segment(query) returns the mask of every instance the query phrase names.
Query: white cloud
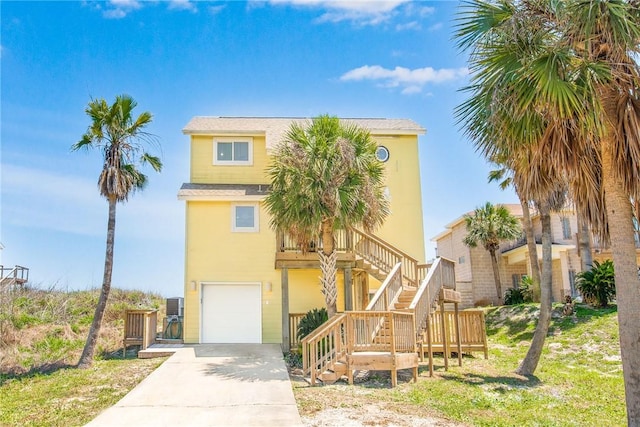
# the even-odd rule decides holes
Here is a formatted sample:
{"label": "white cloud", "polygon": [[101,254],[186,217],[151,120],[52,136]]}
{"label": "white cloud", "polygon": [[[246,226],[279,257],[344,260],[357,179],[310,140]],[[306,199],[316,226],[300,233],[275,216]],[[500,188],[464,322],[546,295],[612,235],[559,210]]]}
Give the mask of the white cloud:
{"label": "white cloud", "polygon": [[413,21],[402,24],[398,24],[395,29],[399,31],[414,30],[419,30],[421,29],[421,25],[416,21]]}
{"label": "white cloud", "polygon": [[220,5],[210,6],[209,5],[208,10],[211,15],[216,15],[226,8],[226,5],[222,4],[224,5]]}
{"label": "white cloud", "polygon": [[378,82],[379,86],[386,87],[402,87],[402,94],[413,94],[421,92],[423,87],[428,83],[437,84],[462,79],[466,77],[469,73],[468,68],[446,69],[435,69],[431,67],[412,69],[397,66],[393,69],[389,69],[376,65],[372,66],[366,65],[346,72],[339,79],[343,81],[360,81],[367,80]]}
{"label": "white cloud", "polygon": [[361,25],[376,25],[388,21],[399,7],[408,2],[408,0],[393,0],[389,1],[361,0],[342,1],[328,0],[271,0],[270,3],[274,5],[287,5],[317,8],[327,10],[316,20],[319,22],[327,22],[336,23],[345,21],[349,21],[357,23]]}
{"label": "white cloud", "polygon": [[[106,232],[107,202],[99,194],[97,186],[97,173],[94,179],[3,163],[2,168],[2,219],[7,225],[37,229],[53,230],[81,235],[102,236]],[[149,189],[147,191],[132,195],[127,203],[118,205],[117,232],[119,236],[127,236],[139,238],[170,239],[180,236],[183,221],[182,217],[183,205],[176,201],[175,192],[171,191]]]}
{"label": "white cloud", "polygon": [[104,18],[115,19],[120,19],[125,17],[129,13],[135,10],[141,9],[142,5],[139,1],[135,0],[109,0],[103,14]]}
{"label": "white cloud", "polygon": [[428,29],[428,31],[433,32],[433,31],[437,31],[443,28],[443,23],[439,22],[438,23],[431,25]]}
{"label": "white cloud", "polygon": [[198,12],[197,6],[192,2],[188,0],[172,0],[169,2],[168,9],[171,10],[181,10],[190,11],[194,13]]}

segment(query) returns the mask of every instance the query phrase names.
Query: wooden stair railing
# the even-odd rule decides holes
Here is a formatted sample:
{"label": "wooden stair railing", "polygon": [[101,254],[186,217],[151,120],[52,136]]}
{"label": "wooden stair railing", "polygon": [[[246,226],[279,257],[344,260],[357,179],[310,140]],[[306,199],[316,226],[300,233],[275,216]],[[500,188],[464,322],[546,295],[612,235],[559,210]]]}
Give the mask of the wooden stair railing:
{"label": "wooden stair railing", "polygon": [[394,265],[390,272],[369,303],[365,310],[369,311],[373,310],[378,311],[386,311],[393,307],[397,301],[402,291],[402,264],[399,262]]}
{"label": "wooden stair railing", "polygon": [[[445,290],[455,290],[455,262],[439,256],[430,267],[426,277],[422,282],[412,302],[409,306],[409,310],[415,314],[415,318],[417,335],[419,336],[426,332],[429,357],[430,374],[433,375],[432,345],[433,341],[432,330],[430,323],[433,308],[437,298],[445,294]],[[422,346],[422,342],[418,345]]]}
{"label": "wooden stair railing", "polygon": [[346,326],[346,314],[342,313],[334,316],[307,336],[303,338],[301,342],[302,346],[303,370],[304,374],[310,375],[311,380],[311,385],[315,385],[316,382],[324,372],[333,370],[338,363],[344,360],[346,356],[347,346],[345,334]]}
{"label": "wooden stair railing", "polygon": [[414,258],[385,241],[374,235],[354,228],[352,228],[355,243],[353,247],[355,254],[379,269],[383,273],[388,274],[395,265],[399,262],[403,264],[403,278],[410,286],[417,287],[421,278],[420,274],[426,272],[426,266],[421,264]]}
{"label": "wooden stair railing", "polygon": [[349,384],[353,384],[353,371],[358,370],[391,370],[391,379],[393,388],[397,385],[397,369],[413,369],[413,380],[417,381],[418,361],[414,318],[413,313],[389,311],[351,311],[346,313],[347,335],[347,372]]}
{"label": "wooden stair railing", "polygon": [[8,287],[16,285],[22,285],[28,282],[29,268],[17,265],[13,267],[5,267],[0,264],[0,284]]}

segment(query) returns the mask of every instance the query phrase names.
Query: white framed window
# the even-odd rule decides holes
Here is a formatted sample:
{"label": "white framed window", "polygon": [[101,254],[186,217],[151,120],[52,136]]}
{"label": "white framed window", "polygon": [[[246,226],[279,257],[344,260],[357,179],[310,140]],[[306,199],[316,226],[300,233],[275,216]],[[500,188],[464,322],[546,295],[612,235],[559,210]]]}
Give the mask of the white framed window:
{"label": "white framed window", "polygon": [[213,164],[218,165],[253,165],[253,138],[249,137],[226,137],[224,138],[214,138],[213,145],[214,151]]}
{"label": "white framed window", "polygon": [[259,232],[259,213],[258,206],[255,204],[234,204],[232,207],[232,232]]}

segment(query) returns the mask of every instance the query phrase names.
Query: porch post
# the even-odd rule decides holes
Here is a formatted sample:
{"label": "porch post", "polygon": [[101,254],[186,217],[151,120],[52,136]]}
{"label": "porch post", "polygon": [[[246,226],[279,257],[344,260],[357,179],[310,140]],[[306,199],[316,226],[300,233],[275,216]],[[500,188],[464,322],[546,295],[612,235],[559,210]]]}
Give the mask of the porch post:
{"label": "porch post", "polygon": [[288,277],[288,268],[284,267],[281,270],[281,293],[282,331],[282,346],[283,352],[290,352],[290,337],[289,314],[289,300]]}
{"label": "porch post", "polygon": [[353,310],[353,288],[352,267],[344,267],[344,282],[345,304],[345,311],[349,311]]}

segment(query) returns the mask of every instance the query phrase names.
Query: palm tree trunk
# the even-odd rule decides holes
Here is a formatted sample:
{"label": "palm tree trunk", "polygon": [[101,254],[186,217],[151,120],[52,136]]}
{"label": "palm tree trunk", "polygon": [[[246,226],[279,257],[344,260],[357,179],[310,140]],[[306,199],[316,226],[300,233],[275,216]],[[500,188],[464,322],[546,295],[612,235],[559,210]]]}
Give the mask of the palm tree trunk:
{"label": "palm tree trunk", "polygon": [[103,281],[101,292],[98,303],[95,310],[94,316],[84,348],[78,364],[78,368],[89,368],[92,364],[95,350],[110,290],[111,285],[115,234],[116,204],[115,196],[108,199],[109,207],[106,248]]}
{"label": "palm tree trunk", "polygon": [[552,236],[551,229],[550,208],[548,203],[545,202],[540,204],[540,208],[542,231],[542,275],[540,285],[540,312],[538,320],[531,344],[525,357],[516,371],[517,374],[528,376],[532,375],[537,367],[543,348],[546,336],[548,332],[551,316],[552,278]]}
{"label": "palm tree trunk", "polygon": [[502,305],[502,298],[501,283],[500,276],[497,259],[495,249],[489,249],[490,254],[491,258],[494,278],[496,290],[498,301],[498,305]]}
{"label": "palm tree trunk", "polygon": [[607,135],[602,139],[602,180],[610,237],[615,244],[611,245],[615,274],[616,295],[618,310],[619,334],[627,410],[628,426],[640,426],[640,317],[637,311],[640,306],[640,280],[637,273],[636,256],[631,205],[629,195],[625,193],[623,184],[614,172],[613,161],[612,143],[610,139],[614,134],[614,129],[608,129]]}
{"label": "palm tree trunk", "polygon": [[337,253],[335,250],[333,230],[333,223],[329,220],[324,220],[322,224],[321,236],[323,248],[319,253],[320,264],[322,273],[322,290],[327,308],[328,317],[330,318],[337,313]]}
{"label": "palm tree trunk", "polygon": [[590,234],[587,222],[586,222],[579,213],[577,217],[578,223],[578,243],[579,253],[581,261],[581,271],[586,271],[591,269],[593,262],[591,248],[590,238]]}
{"label": "palm tree trunk", "polygon": [[523,212],[523,220],[527,243],[529,257],[531,268],[531,272],[533,283],[533,298],[534,302],[540,301],[540,288],[541,278],[537,252],[537,247],[535,239],[534,231],[529,209],[528,201],[521,197],[520,200]]}

